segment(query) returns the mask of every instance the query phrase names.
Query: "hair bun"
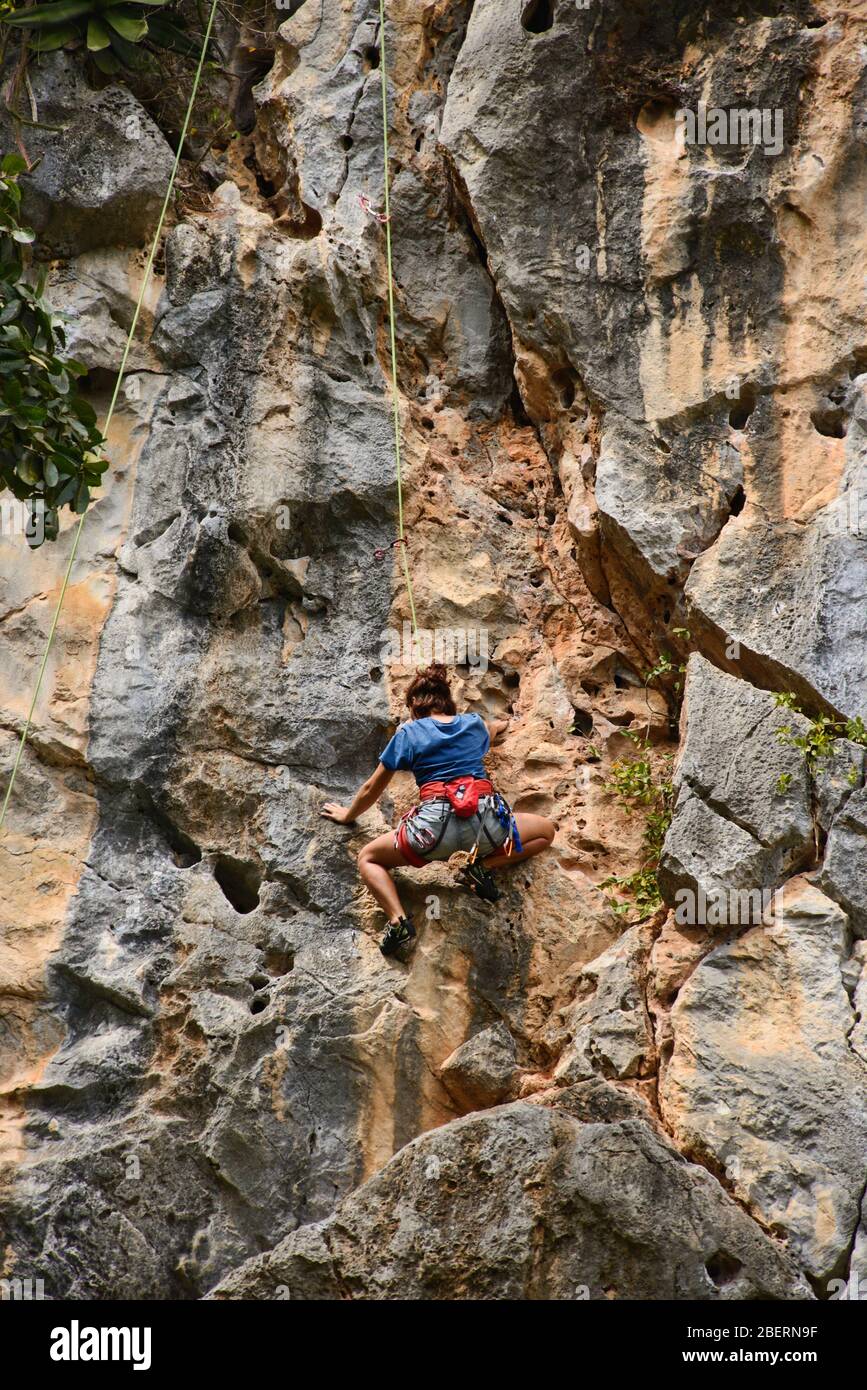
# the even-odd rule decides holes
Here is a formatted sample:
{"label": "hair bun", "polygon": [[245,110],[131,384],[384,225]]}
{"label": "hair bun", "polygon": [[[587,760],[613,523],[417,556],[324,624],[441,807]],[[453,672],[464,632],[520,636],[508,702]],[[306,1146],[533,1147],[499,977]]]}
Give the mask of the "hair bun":
{"label": "hair bun", "polygon": [[405,698],[413,718],[421,718],[433,713],[457,714],[457,710],[451,692],[447,669],[444,663],[434,662],[427,666],[419,668],[410,683]]}
{"label": "hair bun", "polygon": [[426,667],[418,667],[418,676],[422,679],[437,684],[448,683],[448,675],[446,666],[441,663],[432,663]]}

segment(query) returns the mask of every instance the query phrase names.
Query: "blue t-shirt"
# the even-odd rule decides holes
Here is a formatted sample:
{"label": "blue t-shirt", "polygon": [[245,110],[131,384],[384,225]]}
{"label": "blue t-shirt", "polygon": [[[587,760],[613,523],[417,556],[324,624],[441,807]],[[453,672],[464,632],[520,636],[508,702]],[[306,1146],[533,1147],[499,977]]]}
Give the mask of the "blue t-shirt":
{"label": "blue t-shirt", "polygon": [[380,756],[380,762],[390,770],[412,770],[419,786],[431,781],[447,782],[461,776],[488,777],[483,758],[490,746],[490,737],[484,720],[478,714],[460,714],[453,719],[443,722],[432,716],[409,721],[401,725]]}

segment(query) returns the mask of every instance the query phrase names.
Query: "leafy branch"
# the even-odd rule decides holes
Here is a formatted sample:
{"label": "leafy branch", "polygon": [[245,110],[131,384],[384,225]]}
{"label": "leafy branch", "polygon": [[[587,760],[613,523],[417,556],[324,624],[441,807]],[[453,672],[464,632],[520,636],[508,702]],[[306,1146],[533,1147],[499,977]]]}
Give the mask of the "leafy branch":
{"label": "leafy branch", "polygon": [[25,255],[35,233],[20,222],[21,190],[17,179],[28,170],[25,159],[13,152],[0,161],[0,492],[7,488],[17,499],[30,503],[34,515],[44,509],[43,526],[35,531],[31,546],[58,536],[58,511],[65,506],[80,514],[87,510],[91,489],[99,487],[108,464],[102,453],[104,443],[92,405],[78,393],[75,381],[87,372],[81,363],[59,355],[66,345],[63,316],[53,313],[43,297],[47,272],[41,271],[35,284],[28,279]]}

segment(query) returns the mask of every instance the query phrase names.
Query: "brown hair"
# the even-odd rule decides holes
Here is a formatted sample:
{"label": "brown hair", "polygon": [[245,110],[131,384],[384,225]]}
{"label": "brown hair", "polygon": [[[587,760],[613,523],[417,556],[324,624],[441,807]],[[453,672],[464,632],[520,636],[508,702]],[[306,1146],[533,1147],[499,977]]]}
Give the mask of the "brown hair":
{"label": "brown hair", "polygon": [[435,713],[454,715],[458,712],[452,697],[446,667],[438,663],[434,663],[427,667],[420,669],[410,684],[405,697],[412,719],[420,719]]}

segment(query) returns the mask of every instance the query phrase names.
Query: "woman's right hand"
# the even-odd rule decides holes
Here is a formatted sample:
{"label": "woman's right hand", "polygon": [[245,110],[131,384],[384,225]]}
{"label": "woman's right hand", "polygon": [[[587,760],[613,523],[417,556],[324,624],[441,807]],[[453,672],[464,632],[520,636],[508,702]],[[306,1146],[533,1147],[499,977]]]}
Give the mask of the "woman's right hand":
{"label": "woman's right hand", "polygon": [[329,819],[339,824],[349,824],[353,823],[350,817],[348,808],[342,806],[333,802],[326,802],[321,809],[320,813],[321,817]]}

